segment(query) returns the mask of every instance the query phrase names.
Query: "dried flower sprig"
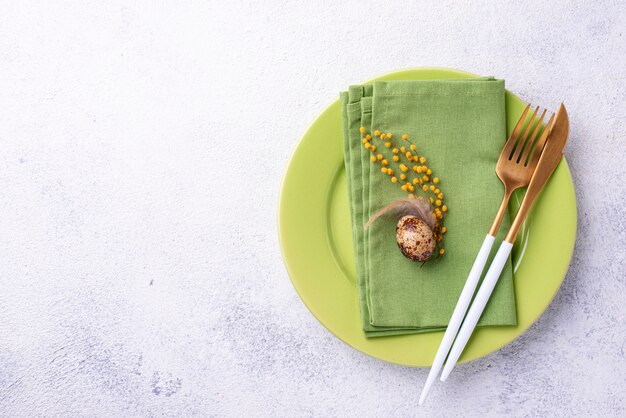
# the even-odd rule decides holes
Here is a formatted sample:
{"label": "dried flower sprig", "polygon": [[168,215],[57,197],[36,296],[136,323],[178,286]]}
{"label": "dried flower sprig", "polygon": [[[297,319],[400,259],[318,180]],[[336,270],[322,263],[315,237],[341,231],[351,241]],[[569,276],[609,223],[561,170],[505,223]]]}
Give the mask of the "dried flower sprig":
{"label": "dried flower sprig", "polygon": [[[362,140],[364,147],[372,153],[370,160],[373,164],[380,164],[382,173],[388,175],[392,183],[399,184],[402,191],[407,192],[408,198],[414,198],[416,192],[426,198],[434,208],[433,212],[436,219],[433,231],[436,242],[436,248],[437,258],[445,253],[443,246],[443,240],[447,230],[444,224],[445,217],[448,211],[448,207],[444,202],[444,195],[440,185],[440,178],[433,175],[432,169],[426,165],[428,159],[423,155],[418,155],[417,146],[410,141],[407,134],[402,134],[399,148],[393,144],[394,134],[389,132],[385,133],[378,130],[374,130],[374,135],[369,134],[365,128],[361,127]],[[382,143],[379,148],[373,143],[374,138],[378,138]],[[385,156],[383,147],[391,151],[391,155]]]}

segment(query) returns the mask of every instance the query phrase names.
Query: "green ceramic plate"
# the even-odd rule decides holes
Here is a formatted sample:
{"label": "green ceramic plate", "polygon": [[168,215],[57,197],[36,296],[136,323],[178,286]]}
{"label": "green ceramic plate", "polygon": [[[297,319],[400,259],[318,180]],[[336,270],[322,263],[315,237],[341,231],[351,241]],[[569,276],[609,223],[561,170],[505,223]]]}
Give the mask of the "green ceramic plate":
{"label": "green ceramic plate", "polygon": [[[300,297],[316,318],[334,335],[356,349],[371,356],[393,363],[410,366],[425,367],[430,366],[442,337],[443,332],[366,339],[361,330],[355,283],[355,268],[349,214],[347,185],[343,163],[341,117],[340,103],[336,99],[310,126],[293,153],[283,180],[279,205],[279,235],[283,257],[289,275]],[[474,334],[460,360],[464,362],[485,356],[515,339],[534,323],[554,298],[567,272],[575,241],[577,218],[574,188],[567,163],[563,159],[537,201],[513,250],[515,291],[519,326],[511,327],[495,327],[478,329]],[[415,68],[388,73],[372,80],[468,78],[477,76],[456,70],[437,68]],[[508,91],[506,95],[507,126],[509,134],[526,104]]]}

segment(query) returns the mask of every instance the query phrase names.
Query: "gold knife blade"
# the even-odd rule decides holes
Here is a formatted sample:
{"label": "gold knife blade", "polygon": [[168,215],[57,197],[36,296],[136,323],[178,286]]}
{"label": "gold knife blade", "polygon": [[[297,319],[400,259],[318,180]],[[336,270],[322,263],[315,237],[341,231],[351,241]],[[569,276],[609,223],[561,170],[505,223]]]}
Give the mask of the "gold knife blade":
{"label": "gold knife blade", "polygon": [[569,121],[567,112],[564,105],[561,103],[551,126],[546,126],[545,130],[550,128],[549,135],[538,163],[517,214],[504,240],[510,243],[514,242],[518,232],[528,212],[534,201],[558,165],[562,158],[563,153],[567,140],[569,132]]}

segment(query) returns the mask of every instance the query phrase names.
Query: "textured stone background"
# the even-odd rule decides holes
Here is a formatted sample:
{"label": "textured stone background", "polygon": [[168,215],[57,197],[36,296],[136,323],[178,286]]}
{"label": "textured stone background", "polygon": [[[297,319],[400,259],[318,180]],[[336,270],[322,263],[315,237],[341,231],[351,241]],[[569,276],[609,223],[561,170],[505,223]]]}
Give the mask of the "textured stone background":
{"label": "textured stone background", "polygon": [[[0,415],[99,416],[279,415],[294,416],[626,416],[626,365],[626,199],[625,195],[626,71],[626,8],[623,1],[524,3],[413,2],[314,4],[299,2],[130,2],[124,1],[2,2],[0,11]],[[579,199],[578,242],[570,271],[557,298],[540,320],[517,341],[484,359],[458,367],[447,384],[437,386],[424,408],[416,404],[427,371],[394,366],[362,355],[337,340],[318,323],[299,300],[283,268],[276,235],[276,208],[281,176],[297,139],[322,108],[348,85],[389,70],[418,65],[447,66],[506,79],[508,87],[527,100],[555,107],[562,99],[569,107],[572,133],[567,151]]]}

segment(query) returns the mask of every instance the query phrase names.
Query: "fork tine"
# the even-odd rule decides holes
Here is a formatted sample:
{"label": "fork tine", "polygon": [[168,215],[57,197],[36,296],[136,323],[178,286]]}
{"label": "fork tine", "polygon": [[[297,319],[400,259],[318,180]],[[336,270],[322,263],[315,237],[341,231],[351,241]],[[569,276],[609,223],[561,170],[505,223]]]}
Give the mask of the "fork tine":
{"label": "fork tine", "polygon": [[539,110],[539,106],[537,106],[532,115],[524,131],[524,133],[520,139],[510,160],[517,162],[518,161],[522,151],[531,131],[533,123],[537,114]]}
{"label": "fork tine", "polygon": [[553,125],[555,115],[552,114],[545,127],[539,139],[531,157],[527,165],[529,167],[535,167],[543,151],[545,144]]}
{"label": "fork tine", "polygon": [[502,152],[502,155],[506,155],[508,159],[509,158],[517,140],[517,138],[522,127],[529,109],[531,105],[529,103],[524,110],[517,123],[505,145]]}
{"label": "fork tine", "polygon": [[547,111],[548,110],[544,109],[533,131],[531,136],[526,145],[522,155],[518,162],[521,162],[524,166],[530,153],[541,129],[542,123]]}

